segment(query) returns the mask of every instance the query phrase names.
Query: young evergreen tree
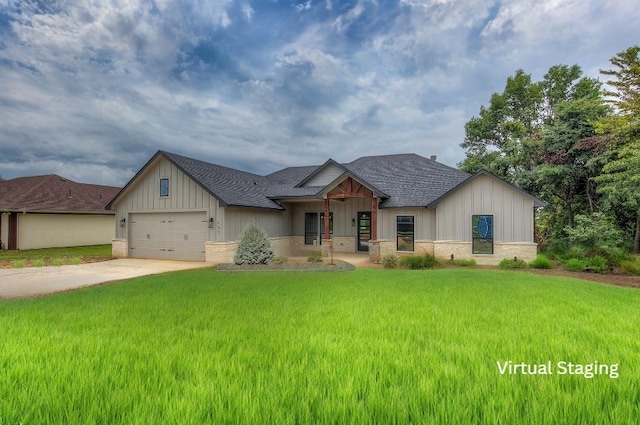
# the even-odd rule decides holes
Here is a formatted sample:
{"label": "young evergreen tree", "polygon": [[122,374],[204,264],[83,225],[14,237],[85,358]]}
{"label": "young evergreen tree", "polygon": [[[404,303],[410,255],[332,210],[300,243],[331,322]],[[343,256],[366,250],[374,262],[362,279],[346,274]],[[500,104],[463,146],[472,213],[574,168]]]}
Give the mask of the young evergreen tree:
{"label": "young evergreen tree", "polygon": [[242,234],[240,242],[234,258],[234,263],[239,265],[246,264],[266,264],[273,260],[274,254],[269,240],[265,232],[256,224],[252,222],[247,225]]}

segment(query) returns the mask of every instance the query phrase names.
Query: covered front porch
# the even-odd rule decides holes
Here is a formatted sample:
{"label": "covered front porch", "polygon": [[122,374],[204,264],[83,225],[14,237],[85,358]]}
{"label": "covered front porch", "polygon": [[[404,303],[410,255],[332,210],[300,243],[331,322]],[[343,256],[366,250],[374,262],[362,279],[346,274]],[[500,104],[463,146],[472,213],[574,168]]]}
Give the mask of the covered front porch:
{"label": "covered front porch", "polygon": [[292,200],[283,203],[287,209],[291,211],[292,233],[297,239],[295,248],[302,251],[321,250],[324,256],[330,256],[332,252],[348,253],[353,252],[370,253],[373,261],[379,260],[377,255],[376,244],[378,237],[378,204],[380,199],[374,191],[352,177],[348,176],[321,193],[322,198],[311,198]]}

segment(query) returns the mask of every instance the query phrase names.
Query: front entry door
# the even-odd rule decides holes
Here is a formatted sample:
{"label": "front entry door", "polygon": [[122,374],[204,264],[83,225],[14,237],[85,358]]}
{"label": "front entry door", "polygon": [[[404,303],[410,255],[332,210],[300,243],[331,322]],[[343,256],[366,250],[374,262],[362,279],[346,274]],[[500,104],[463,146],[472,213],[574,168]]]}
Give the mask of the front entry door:
{"label": "front entry door", "polygon": [[369,243],[368,243],[371,238],[371,212],[358,212],[358,224],[357,251],[369,251]]}

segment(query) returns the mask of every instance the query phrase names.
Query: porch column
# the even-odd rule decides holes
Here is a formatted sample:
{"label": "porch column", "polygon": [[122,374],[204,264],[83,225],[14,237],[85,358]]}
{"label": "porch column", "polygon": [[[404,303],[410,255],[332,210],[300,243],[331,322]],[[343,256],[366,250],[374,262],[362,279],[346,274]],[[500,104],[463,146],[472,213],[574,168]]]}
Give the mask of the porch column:
{"label": "porch column", "polygon": [[372,196],[371,211],[371,239],[369,242],[369,260],[374,263],[380,263],[380,243],[377,236],[377,198]]}
{"label": "porch column", "polygon": [[324,208],[324,238],[322,241],[322,255],[325,257],[331,257],[331,262],[333,265],[333,242],[331,238],[330,229],[330,199],[328,195],[325,199]]}
{"label": "porch column", "polygon": [[324,207],[324,239],[330,239],[330,200],[328,196],[325,198]]}
{"label": "porch column", "polygon": [[371,240],[377,241],[376,240],[378,239],[377,234],[377,214],[378,210],[377,199],[375,196],[372,198],[371,211]]}

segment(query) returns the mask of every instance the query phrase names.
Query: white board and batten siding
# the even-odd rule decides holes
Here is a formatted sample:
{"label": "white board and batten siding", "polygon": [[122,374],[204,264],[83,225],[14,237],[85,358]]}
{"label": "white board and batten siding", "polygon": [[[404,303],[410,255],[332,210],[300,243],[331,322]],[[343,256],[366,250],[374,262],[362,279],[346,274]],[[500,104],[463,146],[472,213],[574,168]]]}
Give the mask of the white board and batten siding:
{"label": "white board and batten siding", "polygon": [[[146,258],[176,259],[204,261],[205,241],[223,241],[225,228],[224,216],[217,199],[210,194],[165,158],[159,157],[157,161],[149,166],[134,185],[121,197],[116,206],[116,238],[128,239],[129,255],[133,257]],[[169,197],[160,197],[160,178],[169,178]],[[120,226],[122,218],[126,220],[126,226]],[[210,228],[209,219],[214,219]]]}
{"label": "white board and batten siding", "polygon": [[391,208],[378,210],[378,239],[385,240],[395,240],[397,236],[397,216],[414,216],[414,236],[415,240],[431,241],[435,239],[436,233],[436,215],[434,209],[428,209],[424,208]]}
{"label": "white board and batten siding", "polygon": [[321,170],[315,175],[305,182],[303,186],[308,187],[325,186],[331,183],[339,177],[345,172],[344,168],[332,163],[329,163]]}
{"label": "white board and batten siding", "polygon": [[472,215],[494,215],[494,241],[499,242],[533,242],[534,227],[533,200],[502,181],[482,175],[457,190],[439,202],[436,211],[436,240],[465,241],[471,241],[472,235]]}
{"label": "white board and batten siding", "polygon": [[224,212],[226,225],[225,230],[224,237],[226,241],[239,241],[242,233],[248,224],[252,222],[258,225],[266,233],[269,238],[288,236],[291,234],[291,212],[289,208],[284,211],[253,208],[226,207]]}

